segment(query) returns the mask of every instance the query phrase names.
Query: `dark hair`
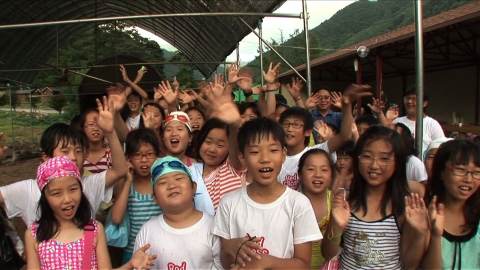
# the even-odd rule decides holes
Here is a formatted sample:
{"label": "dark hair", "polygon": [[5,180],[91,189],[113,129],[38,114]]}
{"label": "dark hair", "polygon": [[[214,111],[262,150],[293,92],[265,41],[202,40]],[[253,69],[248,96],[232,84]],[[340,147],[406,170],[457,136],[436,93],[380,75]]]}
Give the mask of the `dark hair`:
{"label": "dark hair", "polygon": [[71,120],[69,125],[74,128],[81,130],[84,130],[82,129],[81,120],[81,115],[78,115],[74,116]]}
{"label": "dark hair", "polygon": [[[36,237],[36,241],[40,242],[48,240],[55,236],[58,233],[60,225],[58,221],[55,217],[54,213],[49,204],[46,197],[44,188],[41,193],[37,208],[37,214],[40,218],[36,221],[38,225]],[[87,198],[84,194],[81,182],[79,181],[81,196],[80,202],[73,218],[73,222],[77,225],[77,228],[82,229],[87,225],[91,218],[92,213],[92,209],[90,204]]]}
{"label": "dark hair", "polygon": [[256,103],[254,102],[245,102],[240,104],[239,103],[238,109],[239,107],[239,112],[242,116],[246,111],[247,109],[251,109],[256,116],[259,117],[261,116],[260,112]]}
{"label": "dark hair", "polygon": [[339,130],[337,126],[333,124],[329,123],[326,123],[327,126],[331,129],[333,134],[336,135],[339,133]]}
{"label": "dark hair", "polygon": [[[158,109],[161,115],[162,119],[162,123],[161,123],[158,131],[156,131],[160,134],[163,134],[163,121],[164,121],[166,117],[164,109],[157,103],[153,103],[147,103],[142,107],[144,108],[148,106],[150,106],[154,107]],[[141,113],[140,118],[141,116],[139,123],[139,128],[145,128],[145,125],[143,120],[143,116]]]}
{"label": "dark hair", "polygon": [[199,108],[197,107],[189,107],[186,111],[185,109],[185,113],[187,113],[187,114],[191,111],[196,111],[202,116],[205,121],[206,119],[204,112]]}
{"label": "dark hair", "polygon": [[373,116],[374,115],[368,114],[364,114],[359,116],[355,119],[355,123],[357,126],[361,124],[366,124],[369,126],[378,125],[379,123],[378,119]]}
{"label": "dark hair", "polygon": [[405,124],[401,123],[396,123],[395,126],[397,128],[401,128],[401,131],[398,133],[401,135],[402,141],[403,141],[408,155],[417,155],[417,152],[415,146],[415,141],[414,139],[411,131]]}
{"label": "dark hair", "polygon": [[[409,95],[417,95],[417,89],[416,85],[411,85],[413,86],[408,87],[405,91],[403,96],[405,97]],[[423,89],[423,101],[429,101],[429,97],[430,97],[428,89],[425,86]]]}
{"label": "dark hair", "polygon": [[326,86],[320,86],[317,90],[313,91],[312,91],[311,95],[313,95],[320,91],[321,90],[325,90],[329,92],[330,93],[332,92],[331,88],[330,88]]}
{"label": "dark hair", "polygon": [[291,107],[285,103],[277,102],[276,104],[276,108],[274,109],[277,109],[281,107],[285,107],[287,109]]}
{"label": "dark hair", "polygon": [[265,139],[272,135],[274,140],[279,141],[283,150],[286,144],[285,139],[286,135],[284,130],[280,124],[272,119],[265,117],[260,117],[246,122],[241,126],[237,137],[239,150],[243,155],[247,145],[255,141],[260,141],[261,139]]}
{"label": "dark hair", "polygon": [[347,156],[352,157],[354,156],[355,144],[352,140],[351,140],[346,143],[339,149],[336,151],[336,155],[339,156]]}
{"label": "dark hair", "polygon": [[62,143],[62,148],[67,146],[70,143],[76,146],[77,144],[82,147],[83,151],[88,150],[89,146],[88,138],[84,132],[75,128],[64,123],[55,123],[48,127],[42,134],[40,141],[40,146],[45,155],[49,157],[53,157],[53,153],[60,143]]}
{"label": "dark hair", "polygon": [[154,149],[156,156],[160,156],[160,145],[157,137],[154,131],[150,129],[146,128],[140,128],[129,132],[126,138],[125,145],[125,155],[130,156],[137,152],[140,148],[142,143],[151,144]]}
{"label": "dark hair", "polygon": [[[304,125],[303,130],[304,132],[308,130],[313,130],[314,124],[313,118],[310,112],[304,108],[303,108],[295,106],[287,109],[283,112],[282,113],[279,120],[279,123],[283,123],[287,118],[296,118],[302,121]],[[307,147],[310,141],[310,137],[309,136],[305,136],[304,145]]]}
{"label": "dark hair", "polygon": [[98,114],[99,112],[97,108],[90,108],[83,112],[80,116],[80,129],[83,130],[85,124],[86,118],[86,117],[89,113],[94,112]]}
{"label": "dark hair", "polygon": [[[457,165],[468,165],[471,161],[478,167],[480,167],[480,146],[468,140],[452,140],[441,144],[434,158],[432,168],[432,176],[427,183],[426,203],[430,203],[434,196],[438,196],[437,203],[445,203],[446,189],[441,175],[447,164],[450,161],[453,167]],[[467,199],[464,206],[463,212],[466,223],[462,226],[464,231],[477,228],[480,217],[480,188],[478,188],[474,194]]]}
{"label": "dark hair", "polygon": [[305,164],[307,158],[313,155],[322,155],[326,157],[329,163],[329,166],[331,170],[332,174],[332,182],[334,178],[335,180],[336,174],[336,167],[335,163],[331,157],[329,153],[322,149],[317,148],[313,148],[307,151],[300,157],[298,165],[298,174],[301,175],[301,171]]}
{"label": "dark hair", "polygon": [[[128,103],[126,103],[123,108],[120,112],[121,118],[122,116],[123,121],[126,121],[130,115],[131,111],[128,105]],[[137,96],[140,100],[140,106],[142,106],[142,97],[135,91],[131,91],[131,92],[127,97],[127,99],[132,96]],[[141,112],[141,109],[140,110]]]}
{"label": "dark hair", "polygon": [[275,94],[275,101],[278,105],[278,103],[282,103],[286,105],[287,103],[287,101],[285,97],[281,94]]}
{"label": "dark hair", "polygon": [[395,131],[389,128],[377,125],[375,125],[367,129],[364,134],[360,137],[355,149],[355,154],[353,157],[353,167],[354,173],[350,189],[356,191],[350,193],[349,202],[352,208],[352,212],[363,208],[366,216],[368,211],[367,202],[367,182],[360,173],[359,168],[360,163],[358,157],[362,152],[365,146],[375,141],[384,140],[391,145],[395,164],[395,170],[390,179],[388,179],[386,188],[382,198],[380,211],[383,217],[387,216],[386,209],[391,201],[392,212],[398,217],[403,214],[405,209],[405,197],[410,193],[406,173],[407,154],[400,135]]}
{"label": "dark hair", "polygon": [[202,145],[205,141],[209,133],[214,129],[220,129],[225,130],[225,131],[228,137],[229,135],[229,129],[227,124],[220,120],[216,118],[212,118],[205,122],[205,123],[201,129],[197,136],[197,139],[194,144],[195,145],[194,154],[195,159],[199,162],[204,162],[200,154],[200,149]]}

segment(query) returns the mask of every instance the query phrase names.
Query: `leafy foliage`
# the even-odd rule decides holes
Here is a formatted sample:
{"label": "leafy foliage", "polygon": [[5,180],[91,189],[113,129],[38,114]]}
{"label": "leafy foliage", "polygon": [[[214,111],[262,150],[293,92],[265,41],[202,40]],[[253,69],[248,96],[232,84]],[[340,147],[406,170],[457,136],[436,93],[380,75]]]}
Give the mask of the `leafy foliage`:
{"label": "leafy foliage", "polygon": [[50,107],[55,110],[59,112],[59,114],[61,114],[64,107],[67,106],[68,102],[68,99],[63,95],[55,95],[51,97],[48,102]]}

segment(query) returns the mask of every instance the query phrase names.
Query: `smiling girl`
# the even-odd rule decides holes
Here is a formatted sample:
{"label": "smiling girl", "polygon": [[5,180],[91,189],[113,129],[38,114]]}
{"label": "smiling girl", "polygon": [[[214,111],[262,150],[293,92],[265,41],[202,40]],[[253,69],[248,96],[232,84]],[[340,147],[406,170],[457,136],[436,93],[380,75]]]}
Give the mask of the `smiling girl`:
{"label": "smiling girl", "polygon": [[105,139],[103,131],[98,127],[97,122],[99,115],[98,109],[90,109],[83,113],[80,118],[81,128],[85,133],[89,141],[88,155],[85,159],[83,166],[83,168],[93,174],[102,172],[112,167],[111,158],[111,152],[109,147]]}

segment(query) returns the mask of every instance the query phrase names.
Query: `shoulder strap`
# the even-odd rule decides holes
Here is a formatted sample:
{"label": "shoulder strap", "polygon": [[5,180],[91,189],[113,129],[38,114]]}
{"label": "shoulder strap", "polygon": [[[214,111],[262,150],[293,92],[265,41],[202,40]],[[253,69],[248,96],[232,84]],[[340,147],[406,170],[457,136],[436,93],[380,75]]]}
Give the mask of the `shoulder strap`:
{"label": "shoulder strap", "polygon": [[93,256],[94,238],[94,233],[95,227],[93,223],[93,220],[90,220],[88,224],[84,226],[84,251],[83,258],[82,269],[91,269],[91,260]]}

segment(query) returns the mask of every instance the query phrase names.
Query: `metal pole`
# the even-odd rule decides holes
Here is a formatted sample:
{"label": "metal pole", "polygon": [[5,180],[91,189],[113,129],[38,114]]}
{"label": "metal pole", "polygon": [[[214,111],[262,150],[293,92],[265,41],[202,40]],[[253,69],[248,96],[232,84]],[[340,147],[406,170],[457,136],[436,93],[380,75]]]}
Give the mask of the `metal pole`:
{"label": "metal pole", "polygon": [[31,135],[32,143],[35,144],[33,133],[33,120],[32,103],[32,92],[29,87],[28,89],[30,90],[29,98],[30,96],[30,112],[31,128]]}
{"label": "metal pole", "polygon": [[307,10],[307,2],[306,0],[302,0],[303,8],[303,13],[302,11],[303,17],[305,36],[305,40],[306,60],[306,78],[307,76],[306,83],[308,96],[312,95],[311,94],[311,80],[310,59],[310,50],[309,37],[308,22],[309,16]]}
{"label": "metal pole", "polygon": [[142,15],[120,16],[110,17],[94,18],[82,19],[68,20],[52,21],[32,23],[8,24],[0,25],[0,29],[5,29],[24,28],[46,26],[84,23],[88,23],[127,20],[150,19],[162,18],[195,17],[210,17],[214,16],[221,17],[230,17],[235,16],[242,17],[246,16],[251,17],[269,17],[292,18],[296,18],[300,19],[301,15],[297,14],[275,13],[253,13],[231,12],[212,12],[210,13],[182,13],[160,14],[146,14]]}
{"label": "metal pole", "polygon": [[283,61],[296,73],[299,78],[306,82],[306,80],[290,63],[282,56],[268,43],[261,37],[259,35],[254,29],[250,27],[250,25],[241,18],[240,19],[251,31],[253,33],[259,38],[261,39],[264,44],[268,47]]}
{"label": "metal pole", "polygon": [[[259,36],[259,45],[260,63],[260,74],[262,74],[263,68],[263,54],[262,33],[262,26],[263,20],[261,19],[260,18],[258,22]],[[264,83],[264,79],[262,75],[261,76],[261,84],[263,87]]]}
{"label": "metal pole", "polygon": [[381,98],[383,79],[383,71],[382,58],[379,50],[377,50],[376,61],[376,66],[377,70],[376,74],[377,92],[377,99],[379,99]]}
{"label": "metal pole", "polygon": [[[236,58],[237,68],[240,64],[240,60],[239,43],[237,43],[236,48]],[[237,93],[238,102],[241,103],[242,99],[241,101],[241,92],[240,88],[238,88]],[[228,81],[228,78],[227,79]]]}
{"label": "metal pole", "polygon": [[417,100],[417,111],[415,133],[415,145],[417,150],[418,158],[423,161],[423,154],[422,156],[423,148],[423,90],[424,86],[423,79],[423,41],[422,4],[422,0],[414,0],[415,20],[415,46],[416,78]]}
{"label": "metal pole", "polygon": [[[362,71],[361,58],[357,56],[356,60],[357,62],[357,84],[360,85],[362,84]],[[362,104],[362,100],[360,97],[357,101],[357,110],[356,115],[357,117],[361,115]]]}
{"label": "metal pole", "polygon": [[12,161],[15,154],[15,141],[14,128],[13,117],[14,119],[12,108],[13,110],[12,101],[12,92],[10,87],[10,83],[7,84],[7,85],[9,88],[9,93],[10,111],[11,128],[12,140],[12,152],[13,150]]}
{"label": "metal pole", "polygon": [[58,27],[57,25],[56,34],[56,67],[59,67],[59,34]]}

